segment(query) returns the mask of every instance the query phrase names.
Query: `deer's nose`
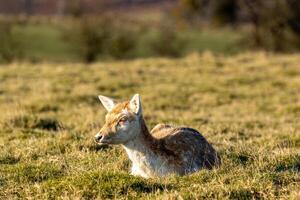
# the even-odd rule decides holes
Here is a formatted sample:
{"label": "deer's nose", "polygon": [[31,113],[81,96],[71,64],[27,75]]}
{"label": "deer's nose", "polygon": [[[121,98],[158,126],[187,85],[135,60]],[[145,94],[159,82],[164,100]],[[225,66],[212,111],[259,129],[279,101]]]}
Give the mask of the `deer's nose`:
{"label": "deer's nose", "polygon": [[98,144],[102,138],[102,135],[98,134],[95,136],[95,140]]}

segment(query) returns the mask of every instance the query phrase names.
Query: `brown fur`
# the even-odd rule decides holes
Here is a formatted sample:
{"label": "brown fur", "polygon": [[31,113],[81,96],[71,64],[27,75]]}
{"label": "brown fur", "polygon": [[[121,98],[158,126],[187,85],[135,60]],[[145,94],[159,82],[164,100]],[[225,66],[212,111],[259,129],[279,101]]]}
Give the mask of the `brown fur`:
{"label": "brown fur", "polygon": [[[150,134],[149,132],[144,120],[145,119],[141,119],[142,128],[142,132],[144,137],[144,145],[148,147],[156,154],[160,156],[165,158],[167,162],[175,168],[180,171],[181,175],[186,173],[184,171],[180,170],[184,164],[184,160],[182,158],[182,153],[185,152],[189,155],[186,155],[194,158],[192,159],[199,159],[198,155],[202,155],[201,160],[202,164],[202,168],[206,168],[210,169],[214,166],[218,166],[220,164],[220,160],[215,151],[212,147],[200,133],[193,129],[186,128],[182,127],[177,128],[170,125],[164,124],[160,124],[154,127]],[[198,138],[202,142],[196,142]]]}
{"label": "brown fur", "polygon": [[[139,120],[134,122],[139,124],[139,128],[131,129],[129,130],[135,130],[134,134],[131,139],[123,141],[124,146],[131,159],[136,162],[141,171],[137,172],[143,174],[143,176],[148,177],[157,174],[173,173],[180,174],[185,174],[194,172],[202,168],[207,168],[209,169],[220,164],[220,159],[215,150],[199,132],[194,129],[185,127],[176,127],[164,124],[159,124],[154,127],[150,133],[147,127],[144,119],[141,113],[137,114],[130,109],[131,104],[129,100],[125,102],[115,104],[106,116],[106,122],[100,132],[104,136],[109,137],[119,133],[116,129],[120,119],[126,115],[128,121]],[[163,169],[161,172],[159,168]]]}
{"label": "brown fur", "polygon": [[[123,109],[128,109],[129,102],[127,100],[126,102],[118,103],[113,109],[113,110],[106,115],[106,122],[102,128],[101,128],[100,132],[104,135],[108,135],[112,134],[114,133],[111,133],[116,131],[115,128],[117,124],[122,116],[120,113],[121,113]],[[131,121],[133,119],[133,115],[131,114],[129,117],[129,121]]]}

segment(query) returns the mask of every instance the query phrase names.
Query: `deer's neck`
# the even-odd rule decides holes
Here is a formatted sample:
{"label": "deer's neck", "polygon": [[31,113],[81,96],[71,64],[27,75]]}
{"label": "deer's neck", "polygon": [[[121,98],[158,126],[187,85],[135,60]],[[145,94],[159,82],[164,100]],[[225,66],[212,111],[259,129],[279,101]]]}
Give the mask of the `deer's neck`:
{"label": "deer's neck", "polygon": [[142,154],[146,156],[147,155],[152,154],[153,156],[153,149],[156,145],[157,144],[157,140],[151,135],[147,127],[143,118],[141,118],[140,121],[140,126],[138,132],[137,134],[136,132],[136,137],[125,144],[123,144],[124,147],[131,160],[132,160],[131,156],[133,152],[136,154]]}

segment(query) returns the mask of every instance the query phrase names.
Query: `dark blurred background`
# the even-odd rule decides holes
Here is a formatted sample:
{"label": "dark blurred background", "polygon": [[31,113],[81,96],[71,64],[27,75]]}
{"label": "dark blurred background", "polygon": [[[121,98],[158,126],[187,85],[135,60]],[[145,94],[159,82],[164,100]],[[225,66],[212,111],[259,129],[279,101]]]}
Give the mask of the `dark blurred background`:
{"label": "dark blurred background", "polygon": [[181,57],[193,52],[209,51],[215,54],[230,55],[246,51],[265,51],[289,53],[299,52],[300,48],[300,0],[294,0],[8,0],[0,0],[0,62],[24,61],[37,62],[41,61],[54,62],[93,62],[98,60],[131,59],[145,57]]}

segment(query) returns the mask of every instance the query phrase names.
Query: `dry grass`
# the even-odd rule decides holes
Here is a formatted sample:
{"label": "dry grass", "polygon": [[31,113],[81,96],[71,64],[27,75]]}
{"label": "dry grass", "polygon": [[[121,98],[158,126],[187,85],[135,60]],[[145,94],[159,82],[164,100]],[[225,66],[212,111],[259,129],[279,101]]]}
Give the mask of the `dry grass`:
{"label": "dry grass", "polygon": [[[191,55],[182,59],[149,59],[121,62],[99,63],[93,65],[71,64],[62,65],[56,64],[13,64],[0,66],[0,199],[99,199],[110,198],[119,199],[136,198],[151,199],[155,198],[164,199],[210,198],[227,199],[279,198],[288,199],[299,199],[300,177],[300,55],[270,55],[263,53],[251,53],[228,57],[217,57],[206,53],[202,55]],[[120,146],[100,147],[93,144],[93,137],[103,123],[105,111],[98,101],[97,95],[101,94],[127,100],[134,93],[141,93],[146,119],[150,127],[159,122],[168,122],[179,125],[186,125],[199,129],[220,153],[223,161],[221,168],[210,171],[204,170],[189,176],[147,180],[128,175],[129,161]]]}

